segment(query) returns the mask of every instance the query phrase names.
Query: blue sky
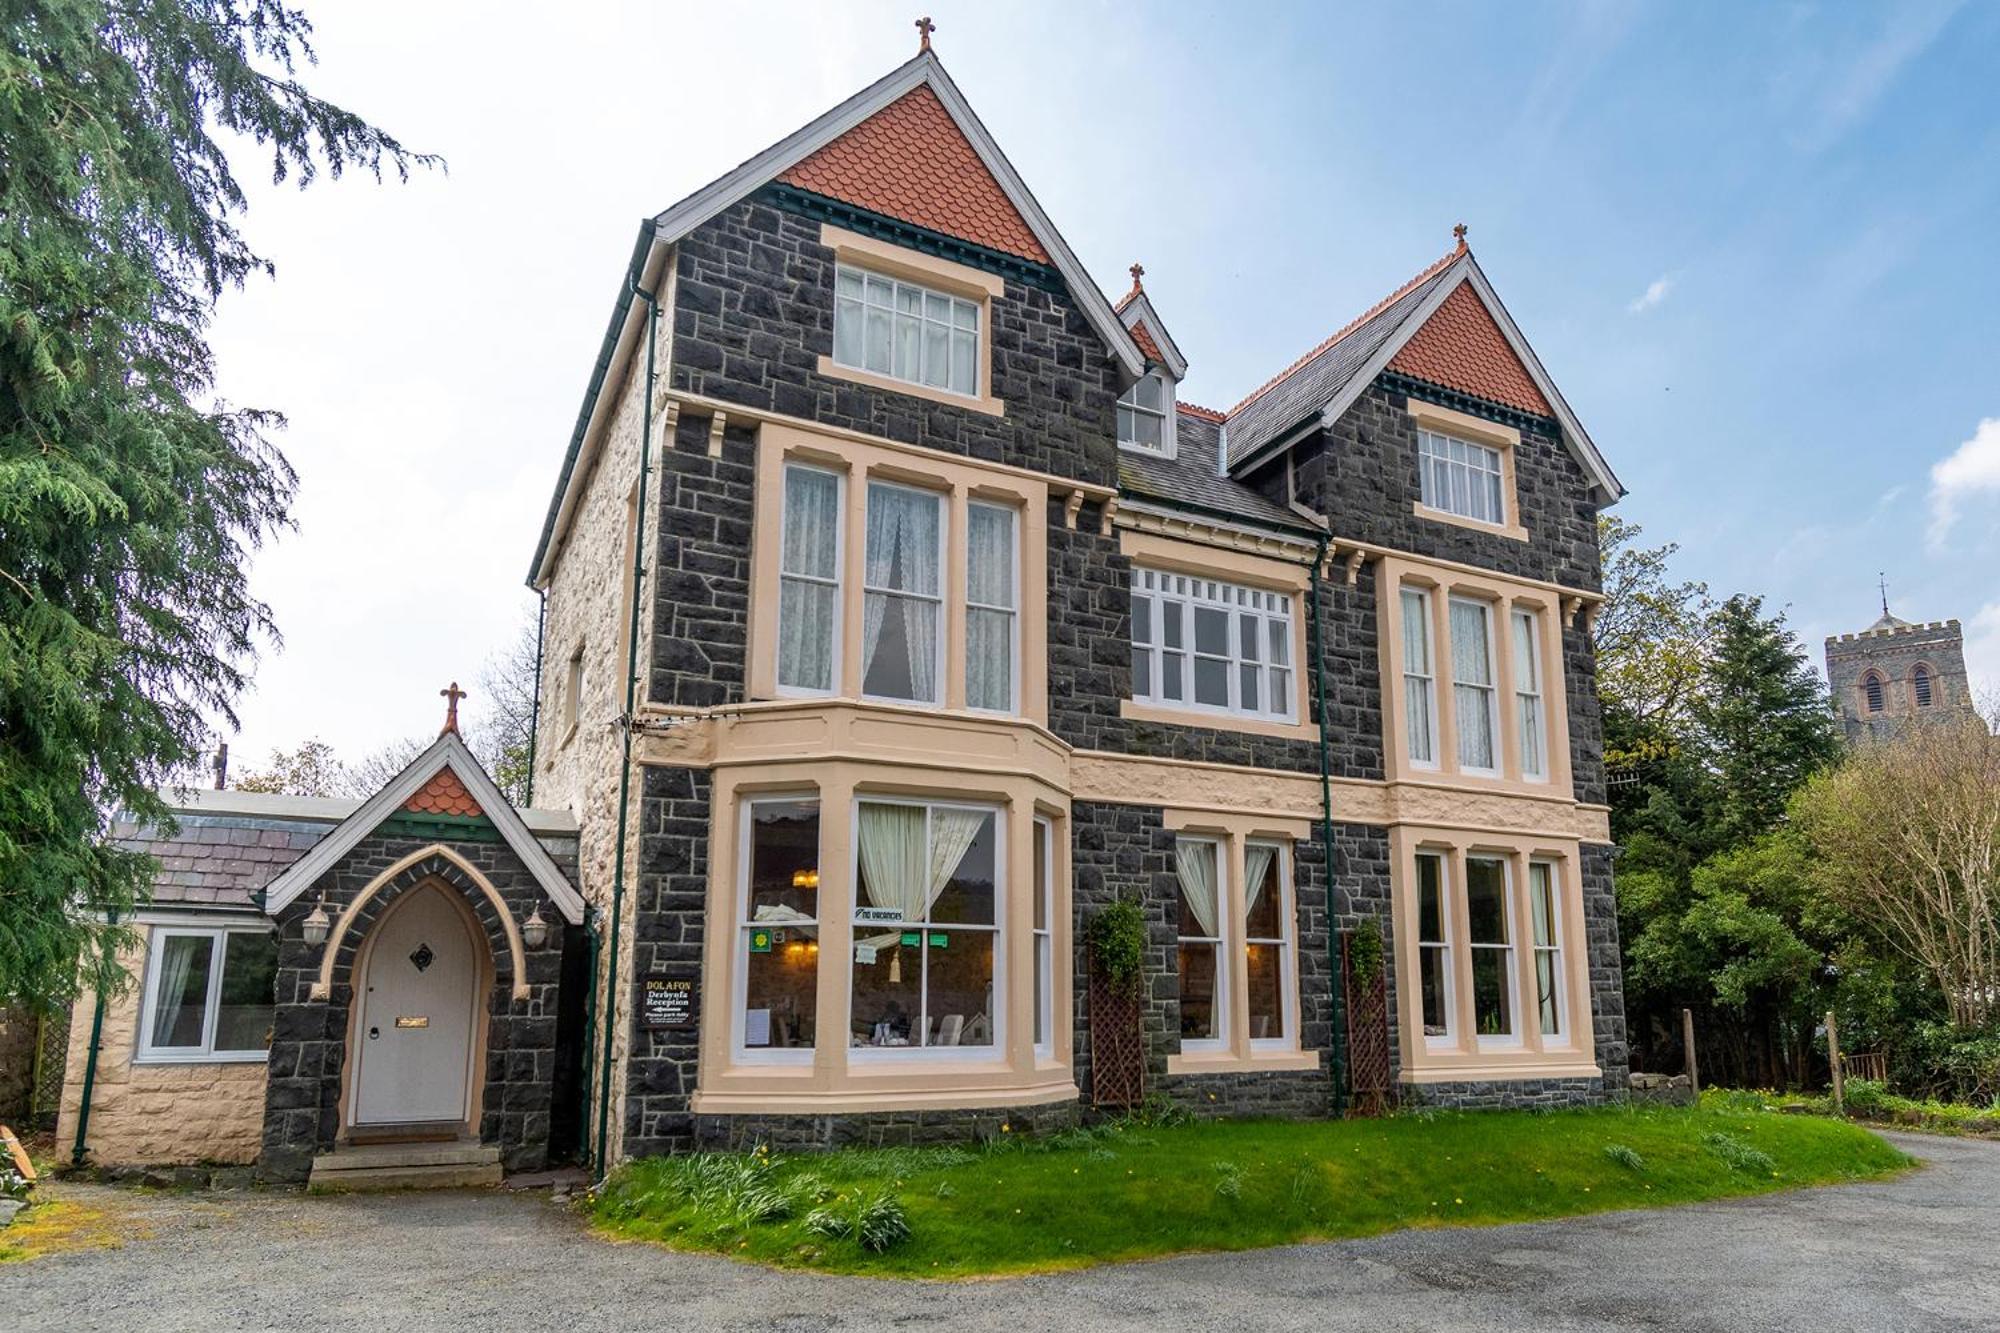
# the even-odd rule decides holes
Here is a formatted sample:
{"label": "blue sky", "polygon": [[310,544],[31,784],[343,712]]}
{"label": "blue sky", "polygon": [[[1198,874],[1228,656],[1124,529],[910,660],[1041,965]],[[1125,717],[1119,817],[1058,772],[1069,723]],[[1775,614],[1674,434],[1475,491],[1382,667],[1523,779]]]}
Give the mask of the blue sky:
{"label": "blue sky", "polygon": [[[2000,266],[1991,255],[2000,195],[1999,5],[1904,4],[975,5],[930,0],[945,64],[1102,287],[1115,296],[1133,259],[1192,367],[1184,397],[1224,407],[1445,250],[1458,220],[1505,302],[1631,492],[1616,512],[1681,547],[1680,572],[1784,606],[1807,644],[1873,620],[1878,569],[1899,615],[1966,622],[1976,685],[2000,689]],[[894,66],[913,52],[915,6],[568,4],[559,28],[534,8],[319,3],[319,88],[452,165],[405,188],[351,180],[307,193],[254,189],[248,232],[279,264],[278,276],[226,301],[215,335],[227,396],[289,412],[285,446],[301,473],[300,528],[259,559],[256,576],[288,639],[262,666],[236,747],[245,760],[317,733],[348,755],[436,727],[438,687],[469,679],[532,601],[519,585],[636,224]]]}

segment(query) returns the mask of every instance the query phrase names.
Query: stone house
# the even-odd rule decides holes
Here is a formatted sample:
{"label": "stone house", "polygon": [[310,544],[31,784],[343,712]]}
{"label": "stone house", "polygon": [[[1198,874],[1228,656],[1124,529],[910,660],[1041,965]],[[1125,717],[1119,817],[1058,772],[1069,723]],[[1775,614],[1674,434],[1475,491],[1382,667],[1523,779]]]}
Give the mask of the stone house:
{"label": "stone house", "polygon": [[[89,1136],[96,1157],[257,1159],[278,1179],[356,1167],[372,1139],[452,1138],[440,1168],[531,1167],[577,1143],[595,1162],[724,1145],[913,1141],[1050,1127],[1146,1093],[1214,1114],[1331,1115],[1364,1095],[1463,1107],[1593,1102],[1623,1090],[1627,1058],[1590,617],[1602,600],[1595,516],[1623,491],[1458,233],[1449,250],[1225,412],[1180,399],[1189,360],[1134,268],[1129,292],[1106,298],[924,41],[918,56],[639,228],[528,573],[544,622],[531,810],[511,810],[453,734],[361,807],[204,794],[188,805],[144,930],[139,998],[109,1005]],[[206,1041],[167,1067],[139,1058],[184,916],[208,933],[209,961],[256,953],[275,1005],[238,1016],[240,1061]],[[368,1084],[371,1048],[443,1003],[411,993],[454,922],[453,1061],[374,1060],[403,1078]],[[1136,998],[1093,981],[1085,927],[1117,899],[1138,906],[1145,962]],[[243,849],[184,886],[196,842]],[[215,1108],[198,1144],[179,1136],[191,1107]]]}

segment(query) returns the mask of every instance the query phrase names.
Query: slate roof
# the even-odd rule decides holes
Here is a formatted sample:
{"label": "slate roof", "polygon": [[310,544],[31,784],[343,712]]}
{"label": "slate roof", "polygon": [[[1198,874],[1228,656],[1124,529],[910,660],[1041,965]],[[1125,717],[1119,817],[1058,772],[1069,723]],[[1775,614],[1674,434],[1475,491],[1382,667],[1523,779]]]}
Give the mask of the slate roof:
{"label": "slate roof", "polygon": [[263,818],[250,815],[181,813],[176,835],[164,838],[157,829],[127,821],[114,822],[113,841],[125,849],[150,853],[158,860],[152,891],[153,904],[222,908],[255,909],[260,890],[325,836],[334,825],[335,819]]}
{"label": "slate roof", "polygon": [[1232,466],[1284,435],[1327,404],[1447,278],[1463,252],[1453,250],[1348,325],[1342,328],[1228,411],[1228,455]]}
{"label": "slate roof", "polygon": [[1269,500],[1245,484],[1217,474],[1217,455],[1220,439],[1219,416],[1208,409],[1180,407],[1176,424],[1176,457],[1170,460],[1123,449],[1119,450],[1119,482],[1121,491],[1139,500],[1151,500],[1173,508],[1198,510],[1213,517],[1230,518],[1283,532],[1316,537],[1319,530],[1303,516]]}

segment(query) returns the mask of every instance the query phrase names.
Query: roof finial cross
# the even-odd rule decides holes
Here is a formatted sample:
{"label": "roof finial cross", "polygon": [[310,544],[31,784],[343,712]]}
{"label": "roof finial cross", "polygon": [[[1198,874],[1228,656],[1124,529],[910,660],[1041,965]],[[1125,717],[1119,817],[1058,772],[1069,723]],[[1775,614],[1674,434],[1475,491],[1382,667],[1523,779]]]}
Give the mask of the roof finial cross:
{"label": "roof finial cross", "polygon": [[468,696],[468,692],[462,690],[454,679],[448,689],[439,692],[448,702],[446,718],[440,735],[447,733],[459,733],[458,717],[458,704],[461,699]]}
{"label": "roof finial cross", "polygon": [[1886,572],[1878,572],[1878,585],[1880,589],[1882,610],[1885,617],[1889,616],[1889,607],[1886,588]]}
{"label": "roof finial cross", "polygon": [[1456,244],[1456,251],[1463,252],[1468,248],[1466,239],[1468,231],[1467,225],[1461,222],[1454,225],[1452,229]]}
{"label": "roof finial cross", "polygon": [[1145,271],[1142,264],[1135,262],[1128,269],[1133,281],[1132,293],[1136,294],[1142,291],[1142,279]]}
{"label": "roof finial cross", "polygon": [[931,36],[936,27],[932,19],[927,15],[919,18],[914,25],[920,32],[920,52],[928,52],[932,49]]}

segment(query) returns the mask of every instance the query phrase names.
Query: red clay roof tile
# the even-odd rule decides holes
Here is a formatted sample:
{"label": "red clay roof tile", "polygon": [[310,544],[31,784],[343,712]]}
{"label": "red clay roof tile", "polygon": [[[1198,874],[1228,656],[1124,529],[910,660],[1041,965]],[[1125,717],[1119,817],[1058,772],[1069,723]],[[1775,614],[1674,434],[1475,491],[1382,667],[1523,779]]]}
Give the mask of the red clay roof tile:
{"label": "red clay roof tile", "polygon": [[1459,285],[1389,362],[1389,369],[1542,416],[1553,416],[1552,409],[1472,286],[1467,283]]}
{"label": "red clay roof tile", "polygon": [[1164,363],[1164,357],[1157,343],[1142,319],[1131,325],[1129,330],[1135,343],[1149,363]]}
{"label": "red clay roof tile", "polygon": [[1182,400],[1176,403],[1177,410],[1200,419],[1220,424],[1226,421],[1226,415],[1221,411]]}
{"label": "red clay roof tile", "polygon": [[451,768],[443,768],[406,802],[404,809],[412,813],[466,816],[480,816],[483,811]]}
{"label": "red clay roof tile", "polygon": [[919,86],[781,174],[781,182],[1044,265],[1052,261],[929,85]]}

